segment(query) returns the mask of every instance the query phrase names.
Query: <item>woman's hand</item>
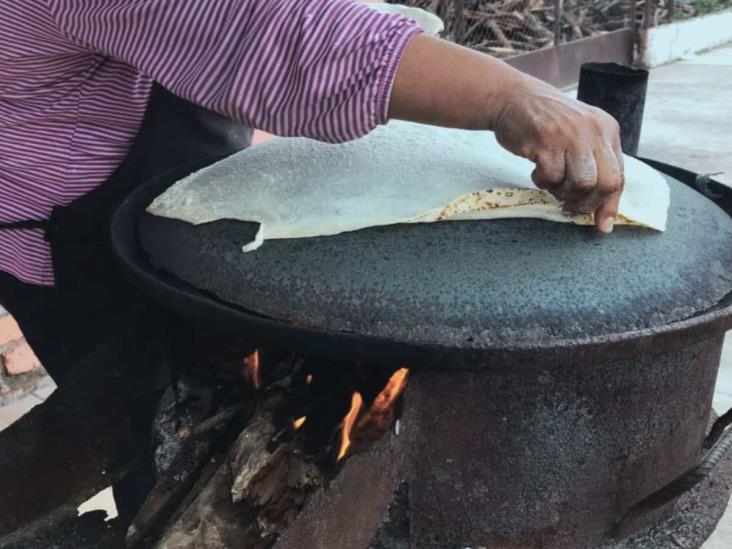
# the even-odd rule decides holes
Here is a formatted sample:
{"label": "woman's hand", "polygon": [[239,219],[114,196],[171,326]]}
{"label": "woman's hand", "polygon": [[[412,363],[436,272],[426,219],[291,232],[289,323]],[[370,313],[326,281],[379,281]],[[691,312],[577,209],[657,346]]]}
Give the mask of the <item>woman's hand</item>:
{"label": "woman's hand", "polygon": [[602,111],[569,98],[553,87],[518,71],[497,59],[435,38],[417,36],[409,44],[399,65],[391,98],[389,113],[391,117],[431,124],[469,129],[487,129],[495,131],[499,143],[510,151],[533,161],[537,165],[532,175],[535,184],[557,196],[569,213],[594,213],[597,228],[604,233],[611,232],[623,185],[623,158],[621,153],[618,126],[614,119]]}
{"label": "woman's hand", "polygon": [[567,213],[578,214],[594,213],[596,226],[604,233],[611,232],[623,186],[623,158],[621,150],[618,125],[614,118],[599,109],[568,98],[556,89],[531,77],[525,77],[525,85],[512,90],[499,110],[493,128],[500,144],[513,153],[531,160],[537,165],[531,177],[538,187],[547,190],[561,200]]}

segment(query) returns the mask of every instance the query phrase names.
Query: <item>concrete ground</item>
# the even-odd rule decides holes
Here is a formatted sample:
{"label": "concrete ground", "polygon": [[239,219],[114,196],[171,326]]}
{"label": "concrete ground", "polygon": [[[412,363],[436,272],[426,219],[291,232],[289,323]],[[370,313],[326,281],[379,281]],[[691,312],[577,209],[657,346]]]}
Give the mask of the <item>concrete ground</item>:
{"label": "concrete ground", "polygon": [[732,44],[680,61],[651,70],[639,151],[639,155],[677,165],[699,173],[719,173],[715,179],[732,187]]}
{"label": "concrete ground", "polygon": [[[651,73],[639,154],[701,173],[719,173],[714,178],[732,187],[732,44],[682,61],[654,69]],[[719,414],[732,407],[732,331],[727,337],[714,399],[714,407]],[[48,380],[35,391],[22,398],[0,408],[0,430],[44,400],[56,386]],[[731,504],[716,531],[704,545],[703,549],[732,549],[732,506]],[[107,489],[81,507],[81,512],[105,508],[113,517],[116,513],[111,490]]]}

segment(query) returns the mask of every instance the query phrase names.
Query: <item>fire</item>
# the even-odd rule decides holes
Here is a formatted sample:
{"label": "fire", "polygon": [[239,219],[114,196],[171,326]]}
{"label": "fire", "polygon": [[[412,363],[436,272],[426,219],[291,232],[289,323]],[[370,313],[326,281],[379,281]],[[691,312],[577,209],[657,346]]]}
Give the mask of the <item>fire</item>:
{"label": "fire", "polygon": [[341,434],[341,441],[337,459],[339,461],[346,455],[351,443],[351,431],[362,405],[362,398],[359,392],[353,392],[350,410],[344,418]]}
{"label": "fire", "polygon": [[354,442],[357,447],[378,440],[393,422],[395,415],[394,404],[406,387],[409,369],[405,368],[400,368],[392,374],[389,380],[360,419],[358,417],[362,407],[362,398],[359,392],[354,392],[349,412],[344,418],[342,425],[340,447],[337,460],[341,461],[347,454],[350,448]]}
{"label": "fire", "polygon": [[295,430],[298,430],[305,422],[307,418],[307,416],[303,416],[293,421],[293,426]]}
{"label": "fire", "polygon": [[354,430],[352,438],[360,445],[371,443],[379,439],[394,421],[395,413],[394,404],[406,387],[409,370],[406,368],[402,368],[393,373],[386,385],[374,400],[372,404],[359,420]]}
{"label": "fire", "polygon": [[257,389],[261,388],[260,365],[259,351],[255,350],[252,354],[244,358],[244,363],[246,375],[252,385]]}
{"label": "fire", "polygon": [[368,415],[372,413],[381,413],[389,409],[404,390],[407,384],[407,378],[410,370],[406,368],[400,368],[392,374],[384,389],[378,394],[369,410],[364,418],[367,419]]}
{"label": "fire", "polygon": [[306,379],[306,384],[310,385],[312,383],[313,379],[313,375],[311,374],[307,374]]}

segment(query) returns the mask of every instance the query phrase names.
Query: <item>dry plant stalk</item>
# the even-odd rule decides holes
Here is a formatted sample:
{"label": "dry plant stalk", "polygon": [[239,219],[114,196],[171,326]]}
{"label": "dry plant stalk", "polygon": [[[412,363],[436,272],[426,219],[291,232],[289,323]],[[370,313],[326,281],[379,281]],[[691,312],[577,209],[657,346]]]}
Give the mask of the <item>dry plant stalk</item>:
{"label": "dry plant stalk", "polygon": [[[418,7],[437,13],[446,23],[445,37],[472,48],[499,57],[506,57],[554,45],[554,31],[555,25],[554,2],[549,0],[392,0],[392,2]],[[628,0],[565,0],[560,25],[561,42],[566,42],[632,26],[632,3]],[[458,12],[462,10],[462,18]]]}

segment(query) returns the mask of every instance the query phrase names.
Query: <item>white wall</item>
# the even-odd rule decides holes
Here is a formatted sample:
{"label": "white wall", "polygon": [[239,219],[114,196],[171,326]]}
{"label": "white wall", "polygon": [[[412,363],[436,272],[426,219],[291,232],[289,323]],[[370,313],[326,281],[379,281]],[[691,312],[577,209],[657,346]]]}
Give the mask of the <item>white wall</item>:
{"label": "white wall", "polygon": [[732,9],[701,17],[652,28],[647,31],[647,40],[645,49],[642,56],[642,62],[647,66],[652,67],[671,62],[692,54],[732,41]]}

